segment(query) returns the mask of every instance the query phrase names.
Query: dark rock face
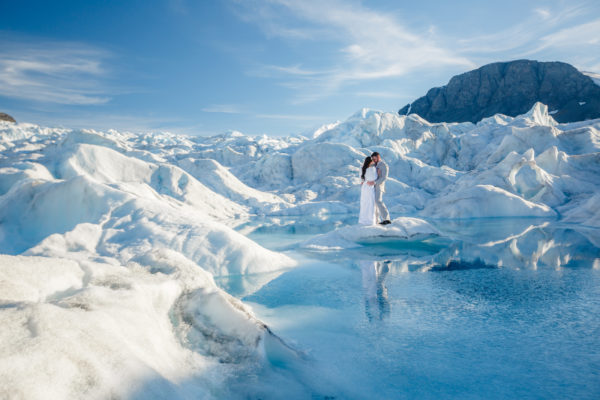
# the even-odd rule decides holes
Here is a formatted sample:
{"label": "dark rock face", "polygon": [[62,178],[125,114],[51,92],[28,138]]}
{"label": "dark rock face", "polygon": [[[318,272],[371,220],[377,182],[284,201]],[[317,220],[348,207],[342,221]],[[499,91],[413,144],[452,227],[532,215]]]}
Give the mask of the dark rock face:
{"label": "dark rock face", "polygon": [[14,118],[7,114],[3,113],[0,112],[0,121],[6,121],[16,123],[16,120],[15,122]]}
{"label": "dark rock face", "polygon": [[515,116],[525,113],[538,101],[547,105],[550,112],[557,110],[552,116],[557,122],[570,122],[596,118],[600,118],[600,87],[589,77],[583,74],[569,64],[558,62],[540,62],[528,60],[494,63],[453,77],[446,86],[430,89],[426,95],[399,110],[399,114],[415,113],[431,122],[461,122],[470,121],[475,123],[484,118],[499,113],[511,116]]}

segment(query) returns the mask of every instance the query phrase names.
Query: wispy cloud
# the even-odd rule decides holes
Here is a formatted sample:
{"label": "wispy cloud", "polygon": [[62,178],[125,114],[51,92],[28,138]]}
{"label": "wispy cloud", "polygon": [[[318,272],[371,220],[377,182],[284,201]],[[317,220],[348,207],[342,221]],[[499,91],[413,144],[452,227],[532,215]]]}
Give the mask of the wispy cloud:
{"label": "wispy cloud", "polygon": [[551,16],[551,14],[549,10],[545,8],[537,8],[533,11],[543,19],[549,19]]}
{"label": "wispy cloud", "polygon": [[[504,57],[508,54],[510,59],[539,56],[543,50],[554,50],[554,54],[564,54],[560,49],[567,47],[578,52],[583,56],[586,52],[582,48],[600,37],[600,20],[589,21],[589,17],[596,15],[593,11],[594,7],[586,3],[574,4],[570,3],[566,6],[560,5],[555,7],[535,8],[520,21],[502,30],[488,34],[457,40],[457,51],[479,62],[489,62],[493,57],[500,58]],[[571,61],[581,60],[580,56]],[[600,61],[600,51],[596,59]]]}
{"label": "wispy cloud", "polygon": [[422,68],[442,67],[453,65],[473,66],[469,59],[443,47],[430,38],[430,28],[420,32],[411,31],[401,20],[388,13],[377,12],[358,3],[334,0],[306,0],[302,1],[284,0],[237,1],[237,4],[247,12],[240,12],[246,20],[254,22],[268,35],[293,40],[317,40],[334,44],[338,50],[332,56],[331,65],[326,68],[317,68],[300,65],[263,65],[263,73],[282,79],[284,86],[298,90],[296,102],[301,103],[316,100],[336,92],[344,86],[363,81],[403,76]]}
{"label": "wispy cloud", "polygon": [[586,23],[562,29],[558,31],[545,36],[540,39],[541,45],[535,50],[538,51],[551,47],[571,47],[576,42],[578,46],[593,45],[600,45],[600,19],[596,19],[596,20]]}
{"label": "wispy cloud", "polygon": [[208,136],[218,134],[220,130],[210,129],[203,123],[176,116],[157,116],[150,114],[124,114],[116,112],[100,112],[89,109],[66,115],[62,115],[58,119],[56,112],[23,111],[16,114],[19,121],[25,121],[43,126],[71,129],[92,129],[103,131],[114,129],[123,132],[143,133],[152,132],[170,132],[180,134]]}
{"label": "wispy cloud", "polygon": [[236,114],[248,116],[259,119],[276,120],[303,121],[321,121],[325,118],[322,116],[299,114],[264,113],[257,112],[252,110],[248,107],[242,105],[232,104],[214,104],[202,108],[201,111],[208,113],[233,114]]}
{"label": "wispy cloud", "polygon": [[391,92],[381,91],[361,91],[359,92],[354,93],[355,96],[363,97],[380,98],[394,98],[396,99],[405,97],[397,92],[389,91]]}
{"label": "wispy cloud", "polygon": [[84,105],[102,104],[111,100],[102,83],[107,74],[103,61],[111,55],[107,52],[84,44],[71,42],[62,42],[16,38],[0,33],[0,96],[30,100],[45,103]]}
{"label": "wispy cloud", "polygon": [[297,121],[320,121],[325,120],[323,116],[310,115],[294,114],[257,114],[256,117],[262,119],[288,120]]}
{"label": "wispy cloud", "polygon": [[208,113],[215,113],[236,114],[245,114],[247,111],[241,106],[233,104],[214,104],[202,108],[201,111]]}
{"label": "wispy cloud", "polygon": [[[335,50],[326,55],[298,62],[262,65],[249,71],[253,75],[274,79],[282,86],[293,90],[293,104],[313,102],[342,92],[346,89],[371,81],[409,76],[419,71],[462,67],[466,70],[494,61],[529,57],[552,58],[552,54],[567,54],[560,49],[572,48],[566,61],[581,67],[593,68],[600,63],[600,20],[590,20],[597,16],[598,5],[590,1],[547,3],[542,7],[532,8],[529,14],[515,15],[515,23],[497,32],[485,32],[465,38],[456,33],[442,32],[435,24],[416,31],[400,12],[378,11],[359,1],[323,0],[231,0],[236,4],[238,13],[243,20],[257,25],[267,37],[283,39],[291,44],[313,41]],[[363,91],[365,96],[385,98],[385,94]],[[586,49],[578,54],[573,49]],[[598,55],[591,56],[596,48]]]}

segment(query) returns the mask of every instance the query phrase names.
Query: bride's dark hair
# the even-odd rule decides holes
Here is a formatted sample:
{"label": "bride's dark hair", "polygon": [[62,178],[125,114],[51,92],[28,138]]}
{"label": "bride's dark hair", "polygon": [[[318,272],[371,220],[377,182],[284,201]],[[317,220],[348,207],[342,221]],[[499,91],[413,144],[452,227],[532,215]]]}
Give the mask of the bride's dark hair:
{"label": "bride's dark hair", "polygon": [[361,177],[364,181],[365,178],[365,174],[367,169],[370,165],[372,161],[372,158],[369,156],[367,156],[364,161],[362,168],[362,172]]}

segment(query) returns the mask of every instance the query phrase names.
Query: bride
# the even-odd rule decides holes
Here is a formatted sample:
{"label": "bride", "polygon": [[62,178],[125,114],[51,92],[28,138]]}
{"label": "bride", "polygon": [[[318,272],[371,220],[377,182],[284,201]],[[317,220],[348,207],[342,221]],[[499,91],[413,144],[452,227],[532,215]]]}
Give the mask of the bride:
{"label": "bride", "polygon": [[365,184],[367,182],[371,182],[376,180],[378,176],[375,163],[370,156],[367,156],[363,164],[361,178],[362,179],[361,186],[360,211],[359,216],[359,224],[366,225],[376,225],[375,191],[374,186]]}

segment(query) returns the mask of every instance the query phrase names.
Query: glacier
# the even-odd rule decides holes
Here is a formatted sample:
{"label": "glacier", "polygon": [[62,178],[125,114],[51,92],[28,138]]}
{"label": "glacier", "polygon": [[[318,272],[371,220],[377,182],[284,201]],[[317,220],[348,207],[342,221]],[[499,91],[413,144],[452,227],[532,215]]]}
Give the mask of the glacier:
{"label": "glacier", "polygon": [[[240,299],[258,292],[266,284],[302,262],[287,246],[271,250],[252,239],[252,221],[262,218],[271,221],[295,219],[294,230],[306,223],[317,226],[333,218],[342,221],[316,236],[313,231],[293,249],[321,253],[320,257],[357,256],[357,248],[388,240],[420,241],[437,255],[396,260],[391,268],[431,271],[446,268],[459,250],[464,260],[485,265],[548,265],[556,268],[569,263],[551,242],[534,240],[537,235],[552,235],[580,244],[592,259],[600,243],[600,119],[559,125],[539,102],[526,114],[516,117],[496,115],[476,123],[430,123],[416,115],[401,116],[364,108],[344,121],[328,124],[309,134],[284,137],[250,136],[234,131],[211,137],[186,136],[163,132],[142,134],[116,131],[74,130],[0,121],[0,376],[0,397],[44,398],[169,397],[222,397],[227,378],[266,363],[289,363],[303,356],[255,314],[254,305]],[[359,170],[363,158],[377,150],[389,164],[390,174],[384,199],[395,222],[389,227],[355,227],[353,219],[359,207]],[[515,217],[531,220],[519,232],[478,243],[460,241],[451,231],[452,221]],[[524,237],[537,255],[524,261],[517,244]],[[244,282],[235,297],[222,282]]]}

